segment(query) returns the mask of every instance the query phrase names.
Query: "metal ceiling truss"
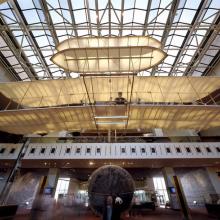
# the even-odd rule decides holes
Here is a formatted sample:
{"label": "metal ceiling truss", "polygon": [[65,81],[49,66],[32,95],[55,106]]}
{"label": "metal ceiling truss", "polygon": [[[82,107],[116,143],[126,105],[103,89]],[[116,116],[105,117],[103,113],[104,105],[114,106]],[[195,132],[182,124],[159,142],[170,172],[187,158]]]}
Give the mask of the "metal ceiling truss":
{"label": "metal ceiling truss", "polygon": [[[10,49],[10,51],[12,51],[14,55],[22,67],[26,72],[27,76],[34,80],[35,78],[36,80],[36,74],[34,70],[30,64],[27,57],[26,58],[25,53],[22,52],[22,48],[17,45],[19,45],[13,37],[12,38],[13,34],[10,31],[11,30],[6,31],[1,31],[0,35],[4,40]],[[20,79],[18,80],[21,80],[19,76],[16,73],[17,77],[15,77]],[[11,68],[9,68],[9,71],[11,71]],[[0,27],[2,25],[1,23]],[[12,68],[13,70],[13,67]]]}
{"label": "metal ceiling truss", "polygon": [[[184,74],[185,75],[192,75],[193,71],[195,71],[198,67],[200,64],[201,59],[202,59],[205,54],[210,48],[210,46],[215,39],[219,32],[219,31],[214,30],[210,30],[208,31],[207,32],[207,38],[204,38],[200,45],[201,50],[195,53],[191,61],[188,65]],[[218,15],[214,21],[214,23],[216,22],[215,26],[216,25],[220,27],[220,12],[218,12]],[[207,67],[207,69],[212,69],[214,63],[211,62]],[[206,71],[202,74],[205,75],[206,75]],[[218,50],[219,50],[219,48],[215,48]]]}
{"label": "metal ceiling truss", "polygon": [[[196,50],[197,52],[192,56],[191,61],[184,72],[185,75],[190,74],[197,68],[205,68],[199,62],[208,50],[217,50],[220,48],[209,48],[220,29],[219,23],[217,22],[220,11],[216,12],[216,19],[210,24],[202,23],[202,19],[205,13],[209,8],[211,0],[206,0],[202,1],[191,24],[183,23],[173,23],[180,1],[181,0],[174,0],[160,10],[161,1],[160,0],[156,16],[149,20],[152,7],[153,1],[149,0],[146,6],[146,9],[140,9],[146,11],[145,20],[143,24],[134,22],[134,10],[138,9],[135,0],[132,7],[128,9],[125,6],[125,1],[121,0],[121,7],[116,9],[110,0],[108,0],[105,8],[101,8],[98,0],[95,0],[93,9],[96,13],[96,24],[92,23],[91,18],[91,3],[87,0],[84,1],[84,8],[80,8],[80,10],[85,10],[86,22],[78,24],[76,23],[75,12],[71,0],[67,0],[67,4],[69,8],[70,17],[70,21],[63,15],[61,2],[59,0],[58,2],[60,10],[47,2],[48,1],[39,0],[39,5],[43,12],[46,22],[41,24],[28,24],[22,10],[16,0],[13,0],[8,3],[11,5],[14,12],[19,20],[19,24],[2,24],[0,27],[0,31],[23,31],[28,38],[34,50],[35,55],[39,58],[42,67],[46,74],[44,77],[37,77],[38,78],[53,78],[53,66],[48,66],[44,57],[41,51],[49,51],[52,49],[44,48],[39,48],[38,44],[31,31],[50,31],[52,37],[55,45],[59,44],[59,36],[57,36],[57,31],[65,30],[68,36],[71,37],[70,30],[76,37],[80,37],[78,31],[88,31],[87,35],[94,36],[95,31],[100,37],[102,30],[108,30],[110,37],[115,30],[119,31],[119,36],[123,36],[123,30],[129,30],[133,35],[133,31],[142,31],[142,35],[147,35],[151,30],[163,30],[162,39],[161,37],[163,46],[164,46],[168,38],[170,31],[187,30],[188,32],[182,44],[181,48],[169,48],[168,51],[175,50],[179,51],[169,74],[174,76],[176,71],[179,67],[179,63],[186,50]],[[208,30],[208,42],[206,36],[197,48],[187,48],[190,40],[196,30]],[[19,48],[22,53],[22,57],[17,54],[16,57],[22,65],[30,68],[24,68],[31,80],[32,79],[37,78],[34,69],[29,67],[28,57],[24,58],[25,51],[32,50],[28,48]],[[169,13],[165,24],[154,22],[164,11],[169,9]],[[133,10],[133,17],[132,22],[124,24],[124,16],[126,10]],[[50,9],[59,14],[59,16],[63,18],[63,24],[53,22],[53,18],[50,13]],[[217,62],[218,56],[216,56],[214,61],[210,63],[210,65],[206,66],[206,71],[202,74],[204,75],[210,71]],[[157,70],[162,70],[170,67],[161,65],[163,66],[160,68],[154,68],[151,73],[153,75],[157,74]],[[108,13],[108,23],[102,23],[102,20],[105,13]],[[115,13],[119,24],[112,22],[112,13]],[[119,17],[115,10],[120,11],[120,15]],[[14,53],[14,49],[13,45],[9,44]],[[70,73],[66,73],[68,77],[70,77]],[[7,50],[7,48],[3,48],[3,51]],[[184,63],[180,66],[184,68]],[[40,66],[34,68],[40,69]]]}
{"label": "metal ceiling truss", "polygon": [[[167,21],[162,37],[162,48],[160,49],[164,49],[165,45],[166,42],[169,35],[170,30],[174,20],[178,7],[180,0],[173,0],[170,11],[168,16]],[[151,74],[151,75],[155,75],[156,71],[157,71],[158,67],[156,67],[152,69]]]}
{"label": "metal ceiling truss", "polygon": [[18,6],[18,3],[14,0],[15,1],[10,1],[10,3],[12,6],[16,15],[19,20],[20,24],[20,29],[24,30],[23,31],[27,36],[30,41],[32,46],[33,46],[35,53],[40,60],[43,68],[47,76],[53,78],[52,74],[49,69],[40,50],[35,40],[30,31],[27,27],[27,23],[21,13],[21,11]]}
{"label": "metal ceiling truss", "polygon": [[[216,55],[212,61],[209,65],[211,68],[209,68],[207,67],[203,74],[204,75],[209,75],[209,74],[213,72],[210,72],[214,70],[213,69],[218,62],[219,62],[220,58],[220,49],[219,51]],[[216,73],[214,73],[214,75],[219,75]]]}
{"label": "metal ceiling truss", "polygon": [[[52,26],[47,24],[47,25],[27,24],[26,27],[28,31],[41,30],[48,30],[53,29],[53,27],[57,30],[88,30],[88,32],[90,28],[88,24],[83,24],[74,26],[70,25],[64,26],[66,25],[54,24],[52,28]],[[208,29],[220,31],[220,28],[218,25],[212,25],[212,26],[205,24],[200,24],[202,25],[197,24],[193,25],[189,24],[178,24],[174,25],[174,23],[170,28],[170,30],[191,30],[191,29],[195,30],[195,28],[199,28],[199,30],[206,30]],[[165,25],[161,24],[148,24],[146,29],[144,25],[140,24],[136,24],[132,25],[128,24],[128,25],[124,24],[123,26],[123,30],[131,30],[133,27],[133,30],[143,30],[141,31],[153,30],[157,29],[158,30],[164,30]],[[10,30],[15,31],[21,30],[21,27],[18,25],[13,25],[4,25],[0,27],[0,30],[8,30],[10,27]],[[107,24],[99,24],[99,28],[103,30],[109,30],[109,25]],[[120,25],[112,24],[111,26],[111,30],[120,30]],[[98,25],[96,24],[92,24],[91,27],[96,30],[98,29]]]}
{"label": "metal ceiling truss", "polygon": [[17,74],[13,68],[10,68],[10,64],[4,57],[0,51],[0,61],[1,65],[5,68],[16,81],[20,81],[21,80],[18,76]]}
{"label": "metal ceiling truss", "polygon": [[180,50],[175,60],[169,73],[170,76],[175,75],[176,75],[176,70],[177,70],[179,66],[179,62],[182,56],[187,49],[187,45],[189,44],[189,41],[194,33],[197,29],[194,25],[200,24],[202,20],[202,16],[203,18],[205,8],[209,8],[208,7],[210,4],[211,0],[203,0],[200,5],[196,15],[195,16],[193,21],[192,22],[192,27],[194,27],[190,29],[186,35],[186,36],[181,47],[182,48],[185,50]]}

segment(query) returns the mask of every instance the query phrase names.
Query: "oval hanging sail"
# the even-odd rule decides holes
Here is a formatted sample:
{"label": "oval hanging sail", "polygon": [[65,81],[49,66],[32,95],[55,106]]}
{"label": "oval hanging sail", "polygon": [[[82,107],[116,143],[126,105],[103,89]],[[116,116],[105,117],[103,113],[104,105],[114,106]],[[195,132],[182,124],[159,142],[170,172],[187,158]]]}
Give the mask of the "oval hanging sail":
{"label": "oval hanging sail", "polygon": [[132,73],[141,71],[149,69],[159,64],[165,59],[167,55],[161,48],[161,43],[157,40],[151,37],[147,36],[127,36],[125,37],[116,37],[78,38],[74,38],[68,39],[62,42],[56,47],[57,53],[52,56],[51,60],[57,65],[62,68],[66,71],[70,72],[87,73],[104,73],[108,72],[112,73],[116,72],[125,73]]}

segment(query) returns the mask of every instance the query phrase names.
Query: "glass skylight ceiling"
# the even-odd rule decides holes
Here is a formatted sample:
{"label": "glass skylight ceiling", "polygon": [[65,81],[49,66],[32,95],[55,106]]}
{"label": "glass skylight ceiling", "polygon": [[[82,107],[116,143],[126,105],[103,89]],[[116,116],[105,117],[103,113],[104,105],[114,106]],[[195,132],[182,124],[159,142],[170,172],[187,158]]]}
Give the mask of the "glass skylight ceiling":
{"label": "glass skylight ceiling", "polygon": [[206,1],[200,0],[118,0],[24,0],[14,0],[16,1],[6,2],[0,5],[0,26],[1,30],[0,41],[0,54],[17,77],[18,80],[30,80],[36,78],[40,79],[69,77],[73,74],[65,72],[50,61],[51,56],[55,53],[55,45],[64,40],[72,37],[101,36],[149,35],[157,39],[162,42],[164,51],[168,53],[168,57],[157,67],[150,70],[139,73],[139,75],[154,75],[165,76],[172,75],[176,76],[189,75],[199,76],[207,74],[212,68],[216,60],[219,56],[220,42],[220,37],[218,33],[220,16],[220,0],[210,0]]}

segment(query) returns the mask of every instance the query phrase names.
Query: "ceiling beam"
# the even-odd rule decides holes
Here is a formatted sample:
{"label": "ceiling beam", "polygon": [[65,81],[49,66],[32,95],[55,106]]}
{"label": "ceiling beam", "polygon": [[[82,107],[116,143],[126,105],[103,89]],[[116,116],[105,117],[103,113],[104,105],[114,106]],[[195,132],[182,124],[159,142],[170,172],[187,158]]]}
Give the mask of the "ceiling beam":
{"label": "ceiling beam", "polygon": [[[196,70],[200,64],[200,62],[207,51],[209,50],[210,46],[217,36],[219,32],[215,30],[211,30],[207,31],[206,38],[205,36],[200,44],[201,46],[199,47],[203,49],[202,50],[195,52],[194,56],[192,57],[191,61],[187,66],[186,71],[185,69],[184,75],[192,75],[195,69]],[[213,22],[213,24],[220,26],[220,12],[218,12],[218,16],[216,16],[216,18]],[[207,74],[207,70],[205,70],[205,72],[201,75],[205,75]],[[207,67],[207,69],[211,69],[209,68]]]}
{"label": "ceiling beam", "polygon": [[68,2],[68,4],[70,12],[72,23],[73,30],[76,37],[78,37],[78,33],[76,29],[76,25],[75,18],[73,11],[72,3],[71,0],[67,0]]}
{"label": "ceiling beam", "polygon": [[53,25],[53,21],[50,15],[48,7],[46,1],[42,0],[39,0],[41,7],[42,10],[46,21],[48,25],[49,26],[53,27],[49,30],[53,39],[55,47],[57,44],[58,46],[59,41],[57,36],[56,31]]}
{"label": "ceiling beam", "polygon": [[22,30],[27,36],[30,41],[30,42],[34,49],[35,53],[38,57],[47,76],[53,78],[52,74],[49,69],[47,65],[45,60],[44,59],[39,47],[38,47],[36,42],[33,36],[32,37],[32,33],[28,30],[27,26],[27,22],[25,20],[24,16],[22,15],[17,2],[18,1],[14,0],[9,2],[12,7],[14,12],[19,20],[20,26],[20,30]]}
{"label": "ceiling beam", "polygon": [[145,19],[143,31],[142,35],[145,36],[146,35],[146,31],[148,36],[148,34],[147,30],[149,27],[148,22],[150,11],[152,0],[149,0],[148,3],[146,14]]}
{"label": "ceiling beam", "polygon": [[172,66],[170,71],[169,76],[175,75],[176,70],[178,69],[178,65],[181,58],[183,54],[187,49],[186,50],[188,43],[189,45],[189,39],[190,41],[191,37],[195,32],[197,30],[196,25],[199,25],[201,23],[202,19],[203,15],[204,17],[204,12],[209,5],[211,1],[212,0],[206,0],[202,1],[192,22],[192,28],[190,29],[186,35],[184,40],[181,46],[182,49],[183,47],[183,50],[180,50]]}
{"label": "ceiling beam", "polygon": [[[173,24],[170,28],[170,30],[189,30],[193,29],[206,30],[210,29],[219,31],[220,27],[216,25],[211,26],[211,28],[209,24],[193,24],[195,25],[189,24]],[[89,28],[88,24],[82,24],[79,26],[73,26],[72,24],[67,26],[58,24],[54,24],[54,28],[57,30],[89,30]],[[27,24],[26,25],[27,31],[48,30],[52,29],[52,27],[47,25]],[[123,30],[134,30],[139,30],[146,31],[144,25],[138,25],[134,24],[132,25],[125,25],[123,26]],[[8,25],[4,25],[0,27],[1,31],[10,29],[12,31],[17,31],[21,30],[21,27],[17,24],[12,24]],[[160,24],[150,24],[148,25],[147,26],[147,30],[156,30],[154,29],[160,30],[164,30],[164,25]],[[112,24],[111,30],[120,30],[120,26],[118,24],[116,25]],[[109,25],[103,24],[101,28],[101,29],[105,30],[109,30]],[[91,25],[92,29],[97,29],[97,24],[95,25],[93,24]]]}
{"label": "ceiling beam", "polygon": [[[19,45],[17,41],[14,37],[13,33],[9,30],[7,31],[1,31],[0,34],[1,36],[4,40],[18,61],[22,67],[25,71],[29,78],[33,80],[36,79],[37,79],[36,73],[33,68],[30,64],[29,60],[28,59],[22,49]],[[18,74],[14,71],[15,74],[17,79],[21,80]],[[0,21],[0,26],[4,24],[4,22],[1,18]],[[10,70],[9,70],[10,72],[12,71]],[[11,69],[10,67],[9,69]]]}
{"label": "ceiling beam", "polygon": [[[162,40],[161,42],[162,46],[161,49],[163,50],[165,46],[165,44],[169,35],[169,33],[171,29],[171,27],[173,23],[174,19],[176,15],[177,10],[180,2],[180,0],[173,0],[169,14],[167,20],[164,31],[162,36]],[[156,71],[158,70],[158,66],[152,69],[151,75],[155,75]]]}
{"label": "ceiling beam", "polygon": [[84,2],[86,3],[86,7],[87,17],[89,25],[90,35],[92,36],[93,35],[92,32],[91,19],[90,10],[89,1],[87,0]]}
{"label": "ceiling beam", "polygon": [[213,70],[215,67],[220,61],[220,49],[209,65],[203,73],[203,75],[214,75],[212,73],[214,72],[215,75],[217,75]]}

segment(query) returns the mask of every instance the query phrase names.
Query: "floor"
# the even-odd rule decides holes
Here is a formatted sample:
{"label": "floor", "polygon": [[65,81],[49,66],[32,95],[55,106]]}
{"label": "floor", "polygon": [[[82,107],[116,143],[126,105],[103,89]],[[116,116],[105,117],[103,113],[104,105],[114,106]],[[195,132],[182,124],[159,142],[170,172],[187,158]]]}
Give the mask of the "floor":
{"label": "floor", "polygon": [[[100,220],[101,218],[96,216],[89,210],[85,208],[83,209],[77,209],[77,210],[72,207],[56,207],[55,209],[49,210],[43,210],[39,211],[39,210],[32,211],[32,213],[21,211],[20,212],[14,219],[15,220],[51,220],[86,220]],[[179,220],[183,219],[180,212],[167,209],[157,208],[155,211],[147,210],[141,215],[133,216],[132,217],[124,216],[121,218],[124,220],[175,220]],[[196,209],[191,211],[192,216],[192,220],[213,220],[218,218],[216,218],[208,215],[204,209]]]}

